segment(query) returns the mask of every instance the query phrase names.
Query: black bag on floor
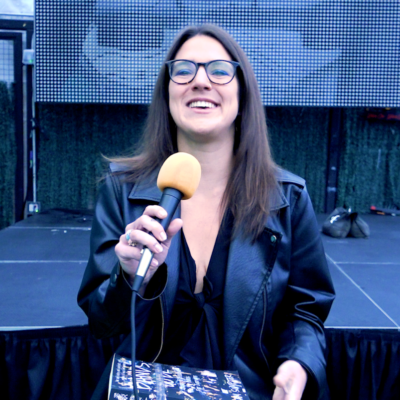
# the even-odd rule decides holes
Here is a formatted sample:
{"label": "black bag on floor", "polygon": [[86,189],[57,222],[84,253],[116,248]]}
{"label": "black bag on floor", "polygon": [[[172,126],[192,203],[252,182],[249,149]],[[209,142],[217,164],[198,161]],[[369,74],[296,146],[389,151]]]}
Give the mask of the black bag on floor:
{"label": "black bag on floor", "polygon": [[367,238],[370,234],[370,229],[367,223],[361,218],[357,212],[350,213],[351,223],[350,236],[352,236],[356,238]]}
{"label": "black bag on floor", "polygon": [[342,207],[338,207],[328,217],[324,222],[322,228],[322,232],[327,235],[336,238],[345,238],[349,234],[351,227],[351,220],[349,211]]}
{"label": "black bag on floor", "polygon": [[322,232],[327,235],[336,238],[343,238],[350,236],[357,238],[367,238],[370,234],[370,230],[368,224],[361,218],[357,212],[351,212],[351,209],[347,209],[340,207],[334,210],[328,217],[324,222],[322,228]]}

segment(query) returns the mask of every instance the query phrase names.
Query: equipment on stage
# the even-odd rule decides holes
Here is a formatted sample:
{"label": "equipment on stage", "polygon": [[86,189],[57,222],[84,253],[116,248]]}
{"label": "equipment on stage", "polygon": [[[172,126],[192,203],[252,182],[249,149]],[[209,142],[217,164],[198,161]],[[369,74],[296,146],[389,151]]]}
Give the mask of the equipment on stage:
{"label": "equipment on stage", "polygon": [[368,225],[360,216],[357,212],[352,212],[350,208],[346,209],[342,207],[338,207],[330,214],[324,222],[322,226],[322,232],[327,235],[336,238],[344,238],[350,236],[356,238],[367,238],[370,234],[370,229]]}
{"label": "equipment on stage", "polygon": [[383,208],[381,207],[371,206],[370,209],[371,213],[379,215],[398,216],[400,216],[400,209]]}
{"label": "equipment on stage", "polygon": [[369,120],[374,120],[395,121],[400,121],[400,109],[398,108],[367,108],[366,111],[366,119]]}

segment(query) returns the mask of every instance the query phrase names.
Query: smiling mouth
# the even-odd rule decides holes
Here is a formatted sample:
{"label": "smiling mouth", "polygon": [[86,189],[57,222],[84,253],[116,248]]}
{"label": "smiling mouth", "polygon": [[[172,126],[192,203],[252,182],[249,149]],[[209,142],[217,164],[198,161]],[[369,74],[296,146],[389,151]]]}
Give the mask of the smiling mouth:
{"label": "smiling mouth", "polygon": [[213,103],[205,101],[195,101],[190,103],[187,105],[191,108],[196,108],[207,109],[216,108],[217,106]]}

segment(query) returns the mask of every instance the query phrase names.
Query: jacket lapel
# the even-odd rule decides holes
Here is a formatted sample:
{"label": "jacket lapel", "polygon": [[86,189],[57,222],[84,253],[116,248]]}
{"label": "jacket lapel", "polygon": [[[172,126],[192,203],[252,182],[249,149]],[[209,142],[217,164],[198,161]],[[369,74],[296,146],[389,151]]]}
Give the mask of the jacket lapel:
{"label": "jacket lapel", "polygon": [[253,245],[248,239],[236,238],[231,243],[229,254],[223,305],[224,309],[223,313],[224,317],[223,323],[225,362],[228,367],[231,363],[239,343],[244,332],[271,273],[276,256],[278,245],[281,238],[281,234],[265,228],[263,233]]}
{"label": "jacket lapel", "polygon": [[[225,362],[227,367],[230,366],[240,341],[251,317],[257,303],[262,295],[265,286],[270,276],[276,257],[282,234],[265,227],[263,232],[254,244],[247,238],[237,237],[232,241],[230,246],[225,286],[223,305],[223,327]],[[272,201],[270,209],[275,211],[288,205],[287,200],[279,188],[272,197]]]}

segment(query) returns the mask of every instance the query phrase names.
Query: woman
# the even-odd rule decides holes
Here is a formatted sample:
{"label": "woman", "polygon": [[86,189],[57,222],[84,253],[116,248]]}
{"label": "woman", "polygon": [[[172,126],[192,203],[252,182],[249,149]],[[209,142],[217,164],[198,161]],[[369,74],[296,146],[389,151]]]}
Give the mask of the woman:
{"label": "woman", "polygon": [[[270,155],[264,113],[255,77],[243,51],[227,33],[212,25],[185,28],[171,47],[156,84],[140,155],[111,164],[111,172],[101,190],[96,210],[91,239],[91,254],[78,297],[79,304],[88,315],[90,328],[98,338],[130,332],[129,310],[132,285],[143,245],[149,247],[155,255],[141,290],[136,313],[137,359],[213,369],[238,370],[251,399],[289,400],[304,398],[327,398],[325,343],[323,324],[335,297],[316,221],[303,179],[276,167]],[[200,185],[192,198],[181,202],[180,210],[166,232],[153,218],[165,218],[166,212],[157,205],[161,195],[155,184],[158,170],[167,157],[178,151],[190,153],[198,159],[203,170]],[[124,343],[118,353],[129,353],[129,343]]]}

